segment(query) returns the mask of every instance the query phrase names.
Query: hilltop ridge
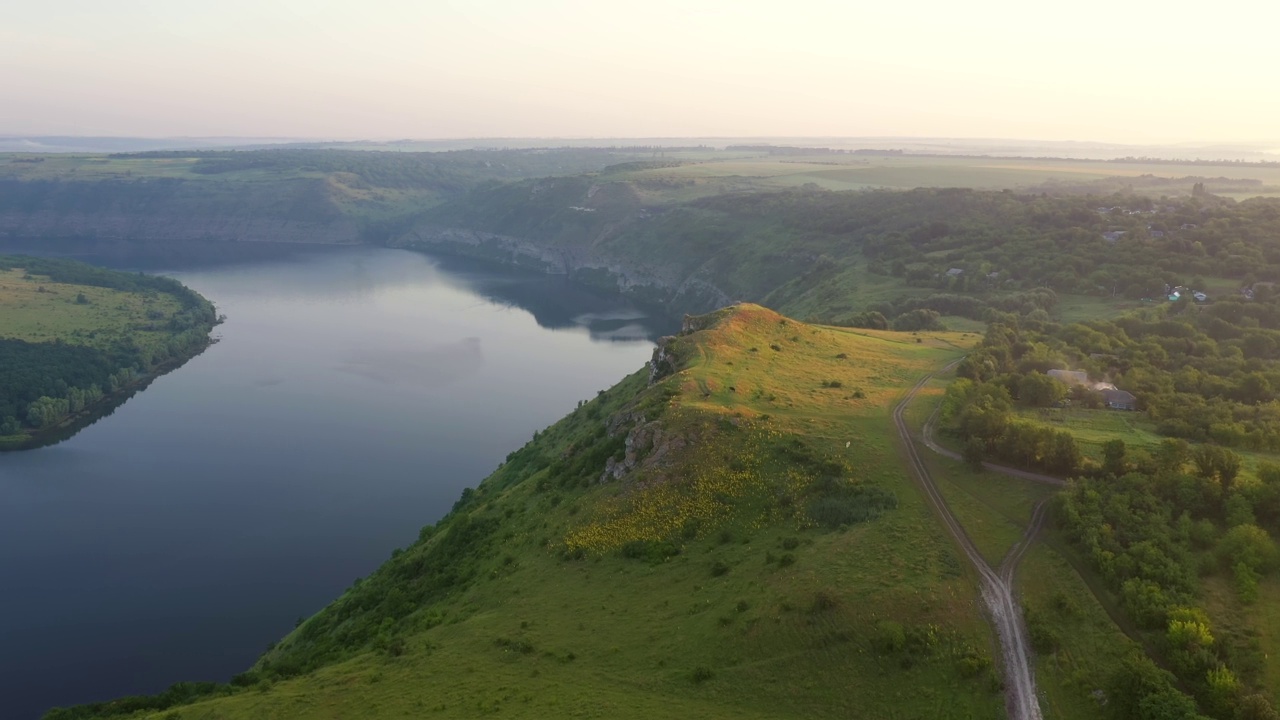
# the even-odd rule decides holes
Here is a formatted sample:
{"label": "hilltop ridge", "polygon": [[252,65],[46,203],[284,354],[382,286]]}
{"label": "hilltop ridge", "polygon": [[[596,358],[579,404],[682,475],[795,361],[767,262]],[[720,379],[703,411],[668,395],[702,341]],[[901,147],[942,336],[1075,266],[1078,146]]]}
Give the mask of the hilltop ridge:
{"label": "hilltop ridge", "polygon": [[980,609],[976,584],[901,465],[887,408],[920,376],[959,357],[972,335],[858,331],[807,325],[745,303],[690,320],[654,354],[660,359],[588,402],[514,452],[488,479],[463,494],[450,514],[284,639],[229,685],[179,685],[164,695],[51,711],[47,718],[180,718],[476,716],[509,711],[528,716],[846,717],[851,713],[963,718],[997,716],[1002,705],[992,635]]}

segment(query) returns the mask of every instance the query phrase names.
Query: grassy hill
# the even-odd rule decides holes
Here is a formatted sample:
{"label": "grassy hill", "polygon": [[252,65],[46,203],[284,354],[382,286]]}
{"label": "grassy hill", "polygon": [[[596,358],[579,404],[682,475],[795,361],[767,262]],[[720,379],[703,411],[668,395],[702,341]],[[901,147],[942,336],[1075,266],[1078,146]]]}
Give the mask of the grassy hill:
{"label": "grassy hill", "polygon": [[801,324],[754,305],[741,305],[688,322],[684,333],[662,343],[651,370],[638,372],[541,433],[457,503],[452,513],[264,654],[255,666],[225,686],[178,685],[166,695],[51,712],[48,718],[201,718],[474,717],[504,714],[522,717],[758,717],[997,718],[1003,713],[991,632],[981,612],[974,580],[904,471],[888,410],[917,377],[957,358],[974,336],[854,331]]}
{"label": "grassy hill", "polygon": [[211,303],[174,280],[105,270],[72,261],[0,256],[0,449],[15,449],[68,433],[157,374],[171,369],[207,346],[209,332],[216,320]]}

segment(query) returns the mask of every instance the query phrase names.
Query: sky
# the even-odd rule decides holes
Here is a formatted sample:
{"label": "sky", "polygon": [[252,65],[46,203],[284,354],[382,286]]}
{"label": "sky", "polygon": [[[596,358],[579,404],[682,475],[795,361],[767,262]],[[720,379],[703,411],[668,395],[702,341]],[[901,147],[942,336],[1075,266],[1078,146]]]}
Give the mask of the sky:
{"label": "sky", "polygon": [[235,136],[354,139],[521,137],[709,137],[902,136],[1015,138],[1133,143],[1280,141],[1280,6],[1263,0],[1196,3],[1138,0],[1076,0],[1070,3],[987,0],[680,0],[110,0],[0,0],[0,133],[161,137]]}

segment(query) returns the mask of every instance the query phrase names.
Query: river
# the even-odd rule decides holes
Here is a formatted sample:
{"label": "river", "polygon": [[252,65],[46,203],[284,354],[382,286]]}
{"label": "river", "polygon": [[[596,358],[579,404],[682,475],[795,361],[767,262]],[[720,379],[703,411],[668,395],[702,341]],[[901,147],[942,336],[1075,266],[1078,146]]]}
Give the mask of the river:
{"label": "river", "polygon": [[158,691],[179,680],[223,680],[248,667],[265,647],[333,598],[447,512],[464,487],[474,486],[537,431],[644,364],[656,335],[670,327],[621,300],[567,285],[563,280],[440,261],[406,251],[354,248],[299,252],[283,259],[166,271],[213,301],[228,320],[213,331],[218,343],[66,441],[41,449],[0,455],[0,715],[16,720],[35,718],[48,707]]}

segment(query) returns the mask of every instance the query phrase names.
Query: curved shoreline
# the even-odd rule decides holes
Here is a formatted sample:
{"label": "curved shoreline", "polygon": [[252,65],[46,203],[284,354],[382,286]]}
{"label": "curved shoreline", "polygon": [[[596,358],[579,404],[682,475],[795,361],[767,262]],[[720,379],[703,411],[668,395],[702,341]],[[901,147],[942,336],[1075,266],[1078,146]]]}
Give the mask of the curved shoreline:
{"label": "curved shoreline", "polygon": [[217,338],[209,338],[207,342],[201,345],[190,354],[177,358],[170,358],[118,390],[104,395],[99,401],[77,412],[65,416],[55,425],[19,435],[0,436],[0,453],[19,452],[51,446],[72,438],[82,430],[109,416],[136,394],[143,391],[153,382],[163,376],[178,369],[217,342]]}

